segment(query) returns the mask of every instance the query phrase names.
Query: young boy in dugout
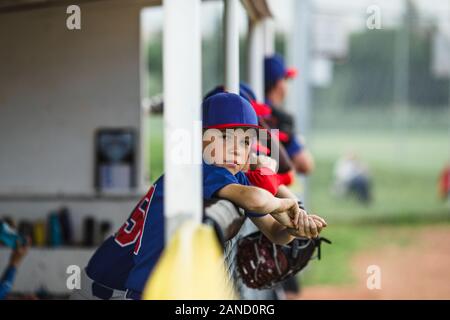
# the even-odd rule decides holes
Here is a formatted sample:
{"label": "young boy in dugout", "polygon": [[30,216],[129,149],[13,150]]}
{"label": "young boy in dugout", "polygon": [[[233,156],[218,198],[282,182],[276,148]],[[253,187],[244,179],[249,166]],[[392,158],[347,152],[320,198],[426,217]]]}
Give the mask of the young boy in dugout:
{"label": "young boy in dugout", "polygon": [[[251,185],[242,170],[248,167],[250,148],[256,137],[256,129],[259,129],[257,117],[249,102],[237,95],[229,93],[220,93],[203,101],[203,127],[204,131],[203,144],[203,196],[205,200],[217,197],[229,200],[246,211],[246,214],[271,241],[278,244],[286,244],[293,240],[295,236],[305,236],[316,237],[318,233],[326,224],[320,217],[310,216],[304,211],[300,209],[295,199],[283,199],[275,197],[268,191]],[[144,287],[165,245],[165,224],[163,203],[164,195],[164,176],[161,176],[151,187],[147,193],[136,206],[129,217],[118,231],[104,242],[95,252],[82,274],[81,287],[72,294],[71,299],[140,299]]]}

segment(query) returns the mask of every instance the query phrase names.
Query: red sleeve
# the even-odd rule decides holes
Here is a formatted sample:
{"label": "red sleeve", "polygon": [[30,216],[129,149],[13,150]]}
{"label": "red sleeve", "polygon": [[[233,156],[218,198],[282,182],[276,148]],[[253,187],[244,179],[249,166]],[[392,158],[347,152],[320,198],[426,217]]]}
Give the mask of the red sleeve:
{"label": "red sleeve", "polygon": [[294,179],[294,171],[292,170],[285,173],[279,173],[276,175],[278,180],[278,185],[285,185],[287,186],[293,183]]}
{"label": "red sleeve", "polygon": [[440,195],[444,198],[448,195],[447,194],[450,190],[450,168],[448,168],[444,170],[441,176],[439,186]]}
{"label": "red sleeve", "polygon": [[250,170],[245,173],[252,185],[262,188],[268,191],[274,195],[278,192],[278,186],[279,186],[277,174],[272,171],[271,169],[263,167],[264,168],[259,168],[255,170]]}

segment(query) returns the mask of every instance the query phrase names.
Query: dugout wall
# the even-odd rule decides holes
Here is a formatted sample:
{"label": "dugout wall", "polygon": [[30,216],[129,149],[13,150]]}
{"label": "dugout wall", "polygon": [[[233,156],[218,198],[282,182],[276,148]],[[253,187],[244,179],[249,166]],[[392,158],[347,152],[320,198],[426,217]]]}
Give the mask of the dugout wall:
{"label": "dugout wall", "polygon": [[[146,168],[142,165],[145,161],[141,146],[142,125],[141,121],[140,66],[140,13],[143,6],[160,5],[161,1],[143,0],[102,0],[78,1],[81,11],[81,30],[69,30],[66,25],[68,1],[0,1],[0,135],[0,217],[10,216],[17,220],[36,221],[46,219],[49,212],[65,205],[71,209],[75,241],[80,242],[83,235],[81,231],[84,218],[90,216],[111,222],[111,230],[117,229],[123,222],[124,218],[146,189]],[[97,128],[132,128],[137,135],[136,189],[110,194],[99,194],[94,188],[94,137]],[[44,289],[52,293],[63,294],[68,292],[66,285],[66,267],[71,264],[85,266],[94,248],[71,247],[45,248],[31,248],[18,273],[13,290],[19,292],[33,292],[39,289]],[[8,261],[9,250],[0,249],[0,270]]]}

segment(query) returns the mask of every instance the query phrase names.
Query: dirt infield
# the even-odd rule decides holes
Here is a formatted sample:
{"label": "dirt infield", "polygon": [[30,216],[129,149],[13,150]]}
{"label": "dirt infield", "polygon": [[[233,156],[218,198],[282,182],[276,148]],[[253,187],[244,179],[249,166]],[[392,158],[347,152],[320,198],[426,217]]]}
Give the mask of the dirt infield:
{"label": "dirt infield", "polygon": [[[409,237],[407,245],[388,245],[369,252],[360,253],[353,257],[351,265],[357,282],[350,286],[318,286],[306,287],[300,295],[289,297],[295,299],[450,299],[450,226],[446,226],[431,226],[409,229],[408,233]],[[366,270],[369,265],[378,265],[381,270],[381,289],[368,290],[366,286],[367,276]]]}

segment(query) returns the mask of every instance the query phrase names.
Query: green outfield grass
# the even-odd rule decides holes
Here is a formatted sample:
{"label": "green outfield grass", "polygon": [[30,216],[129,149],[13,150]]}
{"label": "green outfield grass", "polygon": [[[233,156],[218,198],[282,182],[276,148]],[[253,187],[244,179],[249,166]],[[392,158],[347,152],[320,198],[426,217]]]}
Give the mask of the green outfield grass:
{"label": "green outfield grass", "polygon": [[[450,215],[450,208],[438,198],[437,191],[438,176],[444,165],[450,158],[450,144],[448,132],[443,131],[411,132],[398,138],[389,131],[361,131],[359,132],[314,132],[310,144],[311,150],[316,160],[317,165],[314,173],[310,179],[310,209],[325,216],[332,222],[348,222],[352,223],[363,222],[407,222],[448,219]],[[333,182],[333,168],[338,157],[350,150],[354,152],[370,167],[373,179],[374,202],[368,207],[363,206],[352,199],[343,199],[335,197],[330,190]]]}
{"label": "green outfield grass", "polygon": [[363,250],[368,250],[377,246],[375,242],[377,227],[368,225],[357,227],[350,225],[333,226],[323,232],[323,236],[333,241],[331,245],[324,243],[321,248],[322,260],[312,260],[305,270],[298,275],[302,285],[308,286],[313,285],[335,285],[350,284],[355,280],[350,268],[351,257],[356,253]]}
{"label": "green outfield grass", "polygon": [[147,153],[148,165],[150,169],[150,180],[153,181],[157,179],[163,172],[163,125],[162,116],[152,116],[147,118],[146,125],[145,129],[148,134],[146,138],[146,145],[149,147],[145,150]]}

